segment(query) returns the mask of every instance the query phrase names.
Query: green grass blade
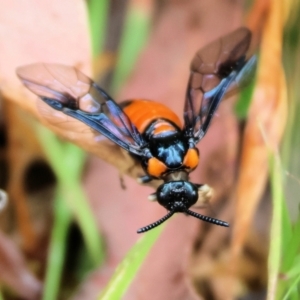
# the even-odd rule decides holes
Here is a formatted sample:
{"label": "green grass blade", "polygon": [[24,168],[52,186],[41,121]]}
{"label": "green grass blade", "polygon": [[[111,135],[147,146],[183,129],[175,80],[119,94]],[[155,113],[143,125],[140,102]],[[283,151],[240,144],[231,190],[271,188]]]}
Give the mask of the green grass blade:
{"label": "green grass blade", "polygon": [[282,170],[280,160],[278,156],[271,153],[269,156],[270,164],[271,186],[273,205],[270,239],[270,245],[268,263],[268,285],[267,300],[271,300],[275,299],[278,279],[278,275],[280,270],[281,263],[282,235],[282,212],[284,200],[284,195],[282,179]]}
{"label": "green grass blade", "polygon": [[283,300],[291,300],[293,298],[298,300],[299,298],[299,294],[297,290],[297,286],[299,286],[300,282],[300,273],[298,276],[294,278],[289,286],[287,291],[283,298]]}
{"label": "green grass blade", "polygon": [[72,184],[64,184],[64,189],[68,190],[68,198],[66,199],[71,209],[80,228],[89,254],[95,266],[101,264],[104,258],[104,248],[102,240],[98,229],[96,225],[95,218],[88,203],[84,192],[79,182],[75,185],[71,183]]}
{"label": "green grass blade", "polygon": [[124,30],[122,35],[114,77],[112,83],[112,90],[117,92],[120,87],[131,71],[139,54],[147,39],[150,27],[150,17],[147,11],[140,9],[139,6],[133,6],[129,6],[127,15],[125,21]]}
{"label": "green grass blade", "polygon": [[58,188],[56,194],[54,202],[54,222],[51,235],[50,246],[48,254],[47,266],[46,271],[45,284],[43,294],[43,300],[53,300],[58,299],[58,294],[62,273],[63,268],[66,249],[66,242],[68,230],[71,222],[71,215],[69,210],[64,201],[65,196],[62,189]]}
{"label": "green grass blade", "polygon": [[140,239],[132,248],[118,267],[115,272],[111,280],[105,289],[98,298],[98,300],[103,300],[122,299],[131,282],[132,282],[151,248],[159,236],[162,231],[164,226],[162,225],[150,231],[143,235]]}
{"label": "green grass blade", "polygon": [[81,186],[81,175],[85,160],[85,153],[79,148],[74,145],[60,142],[54,134],[45,128],[40,126],[38,130],[39,137],[45,152],[59,181],[59,185],[63,188],[67,195],[66,200],[69,208],[70,208],[76,219],[82,232],[85,243],[92,260],[95,265],[99,265],[102,261],[104,256],[101,236],[97,227],[95,219]]}
{"label": "green grass blade", "polygon": [[[296,299],[298,300],[299,298],[299,291],[291,287],[295,281],[296,280],[299,284],[298,278],[300,274],[300,256],[297,252],[294,257],[290,256],[290,257],[285,256],[284,254],[282,258],[283,260],[283,264],[287,265],[285,262],[286,260],[291,261],[289,270],[283,270],[281,273],[281,279],[279,282],[278,286],[277,299],[283,299],[288,292],[289,296],[289,300],[293,298],[296,293],[297,295]],[[299,246],[298,248],[298,253],[299,251]]]}
{"label": "green grass blade", "polygon": [[293,268],[295,258],[299,252],[300,248],[300,220],[299,216],[296,222],[290,232],[287,230],[284,231],[284,236],[289,234],[290,238],[288,242],[283,249],[284,249],[283,254],[282,268],[281,268],[284,273]]}
{"label": "green grass blade", "polygon": [[92,44],[92,52],[94,58],[102,51],[104,44],[105,36],[107,25],[107,21],[109,9],[109,0],[89,0],[88,3],[89,20],[90,24],[90,29]]}
{"label": "green grass blade", "polygon": [[282,236],[282,253],[285,253],[291,249],[289,249],[290,245],[290,242],[292,238],[292,234],[293,228],[292,223],[288,209],[286,201],[285,200],[282,206],[282,233],[284,233]]}
{"label": "green grass blade", "polygon": [[296,254],[294,257],[294,259],[291,267],[287,273],[286,272],[286,276],[289,278],[292,278],[298,276],[300,273],[300,254]]}

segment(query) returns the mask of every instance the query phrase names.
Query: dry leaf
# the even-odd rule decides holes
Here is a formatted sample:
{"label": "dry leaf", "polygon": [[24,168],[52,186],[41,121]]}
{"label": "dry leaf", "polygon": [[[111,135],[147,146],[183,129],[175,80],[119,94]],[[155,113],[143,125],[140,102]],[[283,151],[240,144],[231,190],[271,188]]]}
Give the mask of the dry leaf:
{"label": "dry leaf", "polygon": [[28,269],[24,260],[24,259],[14,243],[10,239],[0,232],[0,280],[8,286],[16,293],[24,299],[29,299],[31,300],[40,298],[42,289],[42,285],[40,281],[36,279]]}

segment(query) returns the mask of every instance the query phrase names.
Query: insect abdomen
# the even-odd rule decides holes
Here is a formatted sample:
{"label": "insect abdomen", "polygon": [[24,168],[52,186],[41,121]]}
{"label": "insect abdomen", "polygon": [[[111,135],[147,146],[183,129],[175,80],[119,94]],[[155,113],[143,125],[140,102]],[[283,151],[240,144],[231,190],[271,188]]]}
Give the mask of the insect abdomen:
{"label": "insect abdomen", "polygon": [[174,124],[181,129],[182,125],[180,120],[174,112],[164,105],[160,103],[148,100],[131,100],[123,107],[123,111],[124,111],[131,121],[137,128],[140,133],[144,133],[147,128],[152,122],[156,120],[161,119],[167,120]]}

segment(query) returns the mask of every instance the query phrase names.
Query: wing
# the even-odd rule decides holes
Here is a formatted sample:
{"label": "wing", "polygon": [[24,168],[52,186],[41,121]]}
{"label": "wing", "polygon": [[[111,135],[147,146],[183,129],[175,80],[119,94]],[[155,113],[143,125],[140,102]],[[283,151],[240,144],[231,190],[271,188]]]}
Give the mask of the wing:
{"label": "wing", "polygon": [[249,70],[255,65],[255,58],[251,58],[248,62],[246,59],[246,53],[249,47],[251,39],[251,32],[246,28],[239,28],[233,32],[211,43],[196,53],[191,63],[190,70],[191,71],[187,88],[184,112],[185,131],[188,136],[194,138],[195,143],[199,142],[204,136],[209,126],[213,116],[220,102],[225,95],[227,91],[232,90],[233,85],[238,85],[238,81],[243,81],[244,74],[250,74]]}
{"label": "wing", "polygon": [[[136,128],[119,106],[108,94],[89,78],[77,69],[72,67],[56,64],[50,64],[38,63],[21,67],[17,69],[17,74],[25,86],[34,93],[38,95],[43,101],[55,110],[47,110],[47,116],[48,120],[50,119],[49,112],[55,117],[56,111],[59,111],[86,124],[97,132],[100,133],[128,151],[133,154],[141,156],[142,152],[141,148],[144,146],[145,142],[143,138]],[[45,107],[42,112],[46,114]]]}

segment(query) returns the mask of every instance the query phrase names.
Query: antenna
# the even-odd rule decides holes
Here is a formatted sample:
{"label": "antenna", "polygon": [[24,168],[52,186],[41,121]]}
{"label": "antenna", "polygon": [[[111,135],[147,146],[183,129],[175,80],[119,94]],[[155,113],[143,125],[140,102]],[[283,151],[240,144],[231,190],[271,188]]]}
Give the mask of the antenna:
{"label": "antenna", "polygon": [[199,214],[188,209],[185,212],[189,215],[193,216],[194,217],[204,221],[207,222],[217,225],[227,227],[229,227],[229,223],[228,223],[224,221],[213,218]]}
{"label": "antenna", "polygon": [[158,226],[164,222],[168,219],[175,213],[174,211],[170,211],[169,213],[157,221],[147,226],[143,227],[139,229],[138,229],[137,233],[143,233],[152,229]]}

